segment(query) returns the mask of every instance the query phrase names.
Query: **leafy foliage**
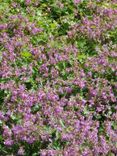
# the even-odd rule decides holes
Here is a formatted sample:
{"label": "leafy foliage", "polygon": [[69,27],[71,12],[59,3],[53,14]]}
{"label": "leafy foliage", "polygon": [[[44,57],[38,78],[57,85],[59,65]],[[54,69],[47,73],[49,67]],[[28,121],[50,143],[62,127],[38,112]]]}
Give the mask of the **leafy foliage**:
{"label": "leafy foliage", "polygon": [[113,156],[117,154],[117,79],[117,37],[117,7],[116,0],[109,1],[107,0],[102,1],[96,0],[71,0],[67,1],[63,0],[39,0],[1,0],[0,11],[0,133],[0,156],[14,155],[35,156],[39,155],[44,156],[85,156],[83,155],[91,156],[96,155],[109,156]]}

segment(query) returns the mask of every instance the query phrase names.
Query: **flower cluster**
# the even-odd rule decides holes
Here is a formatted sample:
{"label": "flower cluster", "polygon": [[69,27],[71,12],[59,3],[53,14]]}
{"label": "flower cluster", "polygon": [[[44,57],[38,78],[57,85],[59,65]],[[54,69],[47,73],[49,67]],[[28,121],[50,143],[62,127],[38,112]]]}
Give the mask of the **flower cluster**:
{"label": "flower cluster", "polygon": [[23,155],[60,156],[107,156],[117,154],[117,48],[116,43],[117,27],[117,14],[116,1],[109,1],[77,0],[71,2],[57,1],[36,1],[27,0],[23,1],[19,0],[15,0],[12,4],[11,0],[8,2],[9,8],[1,15],[0,32],[0,119],[0,129],[2,133],[0,136],[0,141],[3,147],[0,154],[5,155],[4,151],[17,155]]}

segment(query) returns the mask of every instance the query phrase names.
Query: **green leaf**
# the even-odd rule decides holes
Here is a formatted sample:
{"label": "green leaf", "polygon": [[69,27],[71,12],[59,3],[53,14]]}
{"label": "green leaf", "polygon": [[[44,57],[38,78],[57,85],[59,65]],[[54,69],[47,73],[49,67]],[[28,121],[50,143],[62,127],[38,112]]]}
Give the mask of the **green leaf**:
{"label": "green leaf", "polygon": [[27,58],[29,58],[33,55],[31,53],[27,51],[23,51],[22,53],[21,51],[21,56]]}
{"label": "green leaf", "polygon": [[60,123],[64,129],[65,127],[65,126],[62,120],[60,118],[60,121],[59,119]]}

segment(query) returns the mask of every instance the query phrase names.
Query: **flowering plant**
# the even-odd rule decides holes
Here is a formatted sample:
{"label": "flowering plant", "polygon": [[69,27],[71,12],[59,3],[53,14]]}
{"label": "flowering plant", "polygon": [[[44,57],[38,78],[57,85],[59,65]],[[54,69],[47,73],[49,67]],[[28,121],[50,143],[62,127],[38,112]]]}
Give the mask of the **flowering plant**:
{"label": "flowering plant", "polygon": [[5,0],[0,7],[0,91],[0,155],[7,155],[11,154],[16,155],[37,156],[35,155],[46,156],[112,156],[117,154],[117,45],[117,41],[116,37],[117,33],[117,7],[116,0],[109,1],[89,0],[76,0],[72,1],[54,0],[47,1],[43,0],[38,1],[36,0]]}

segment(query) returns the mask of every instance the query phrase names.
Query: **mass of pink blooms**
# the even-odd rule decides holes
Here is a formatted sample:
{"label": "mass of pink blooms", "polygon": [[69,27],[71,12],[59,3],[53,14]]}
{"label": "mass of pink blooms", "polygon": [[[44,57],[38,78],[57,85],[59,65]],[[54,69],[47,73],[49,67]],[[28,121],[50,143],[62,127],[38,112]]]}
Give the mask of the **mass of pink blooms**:
{"label": "mass of pink blooms", "polygon": [[[0,24],[0,91],[0,130],[2,138],[2,143],[4,148],[11,149],[17,144],[17,154],[19,155],[33,156],[33,154],[26,154],[26,146],[36,146],[38,153],[37,155],[44,156],[112,156],[108,154],[117,155],[117,1],[115,0],[111,1],[93,0],[88,1],[76,0],[68,2],[63,0],[50,2],[25,0],[23,4],[17,0],[13,2],[15,3],[9,2],[12,12],[7,15],[1,15],[1,19],[5,19]],[[42,17],[48,16],[48,18],[59,23],[55,31],[52,31],[48,26],[48,30],[40,24],[38,24],[39,18],[32,20],[32,18],[36,16],[36,9],[41,7]],[[59,34],[59,30],[62,30],[63,14],[53,20],[55,14],[51,16],[55,3],[60,10],[66,9],[66,23],[69,18],[73,21],[65,29],[65,34]],[[19,9],[20,11],[14,14],[12,13],[13,9],[15,10]],[[44,35],[46,36],[43,40],[43,42],[39,41]],[[82,8],[81,14],[77,12]],[[20,13],[25,9],[24,14]],[[68,10],[72,7],[71,12]],[[43,5],[46,4],[47,8]]]}

